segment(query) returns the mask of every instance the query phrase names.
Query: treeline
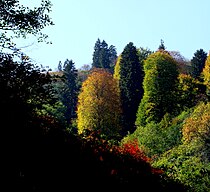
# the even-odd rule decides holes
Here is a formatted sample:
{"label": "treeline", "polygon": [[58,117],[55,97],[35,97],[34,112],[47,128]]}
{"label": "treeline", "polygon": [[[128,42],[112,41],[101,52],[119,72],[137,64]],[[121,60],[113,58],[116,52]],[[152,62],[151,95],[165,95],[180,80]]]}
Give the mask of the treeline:
{"label": "treeline", "polygon": [[[110,46],[103,40],[97,39],[94,49],[92,66],[85,66],[81,69],[76,69],[73,60],[66,59],[63,64],[59,62],[57,72],[51,72],[34,64],[27,55],[21,52],[11,40],[16,37],[25,37],[31,34],[38,35],[38,41],[45,41],[47,36],[40,32],[45,26],[53,24],[48,15],[51,9],[51,1],[43,1],[40,7],[33,10],[20,5],[18,1],[2,2],[0,13],[2,20],[1,29],[0,82],[1,91],[0,95],[2,142],[2,158],[1,167],[3,180],[2,191],[65,191],[73,189],[110,190],[138,189],[145,191],[206,191],[210,190],[209,181],[209,139],[210,107],[209,103],[210,77],[210,56],[201,49],[196,51],[191,61],[187,61],[179,52],[166,50],[163,40],[156,51],[137,47],[131,42],[126,45],[122,53],[118,55],[114,46]],[[12,37],[8,37],[7,29],[14,33]],[[11,54],[4,52],[10,50]]]}
{"label": "treeline", "polygon": [[[95,66],[94,63],[85,70],[78,70],[76,74],[79,81],[79,89],[75,111],[75,118],[72,124],[76,133],[84,137],[89,138],[89,132],[97,132],[99,137],[106,140],[115,145],[120,146],[137,142],[139,150],[147,157],[151,159],[150,164],[151,166],[162,170],[167,179],[171,179],[180,183],[190,191],[208,191],[209,187],[208,181],[209,177],[209,152],[208,152],[209,124],[209,57],[206,52],[202,49],[197,50],[190,61],[184,58],[179,52],[166,50],[163,40],[161,40],[161,44],[155,52],[148,49],[138,48],[131,42],[126,45],[123,51],[115,60],[114,70],[110,70],[110,65],[100,65]],[[100,51],[94,50],[93,58],[101,58]],[[85,74],[81,80],[81,73]],[[98,38],[96,45],[101,41]]]}

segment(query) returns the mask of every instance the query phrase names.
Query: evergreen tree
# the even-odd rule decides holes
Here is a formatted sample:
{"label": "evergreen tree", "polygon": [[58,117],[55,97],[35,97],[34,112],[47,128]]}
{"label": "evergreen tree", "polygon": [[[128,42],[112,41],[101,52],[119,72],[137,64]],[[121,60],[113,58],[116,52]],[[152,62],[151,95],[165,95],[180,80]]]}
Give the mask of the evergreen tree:
{"label": "evergreen tree", "polygon": [[100,60],[101,45],[101,42],[99,38],[98,38],[95,44],[94,49],[93,58],[92,67],[96,68],[100,68],[101,67]]}
{"label": "evergreen tree", "polygon": [[121,97],[122,106],[123,114],[123,122],[124,134],[127,134],[129,130],[129,132],[133,132],[135,129],[134,124],[136,116],[137,109],[143,94],[142,81],[143,83],[143,74],[142,67],[140,64],[139,59],[138,52],[136,48],[133,44],[134,43],[130,42],[125,47],[121,55],[120,64],[119,84]]}
{"label": "evergreen tree", "polygon": [[58,66],[58,71],[62,71],[63,70],[62,67],[62,63],[63,62],[59,61]]}
{"label": "evergreen tree", "polygon": [[112,72],[113,70],[113,66],[117,57],[117,54],[116,49],[112,44],[109,48],[105,40],[104,40],[101,42],[99,38],[98,38],[95,44],[94,48],[93,59],[92,68],[102,68],[111,69]]}
{"label": "evergreen tree", "polygon": [[71,123],[71,120],[75,118],[76,116],[76,109],[78,92],[77,79],[77,71],[75,68],[75,63],[71,60],[66,59],[65,63],[64,61],[63,73],[64,83],[63,88],[61,94],[61,100],[65,107],[66,107],[66,111],[64,115],[67,123]]}
{"label": "evergreen tree", "polygon": [[205,65],[205,62],[207,57],[207,53],[203,51],[205,50],[202,49],[197,50],[194,54],[193,58],[191,60],[192,71],[191,72],[192,77],[196,78],[197,79],[201,80],[201,76],[200,78],[201,72],[202,72]]}
{"label": "evergreen tree", "polygon": [[168,52],[160,50],[152,54],[145,60],[144,67],[145,76],[143,82],[144,94],[139,107],[137,115],[136,125],[144,126],[148,123],[152,121],[156,122],[156,123],[160,122],[163,117],[166,113],[172,114],[176,110],[175,106],[176,104],[174,92],[175,93],[178,74],[178,70],[176,61],[172,57]]}
{"label": "evergreen tree", "polygon": [[109,69],[110,67],[110,55],[109,51],[108,44],[103,40],[101,44],[101,48],[99,58],[100,68],[105,68]]}
{"label": "evergreen tree", "polygon": [[164,42],[161,38],[161,43],[158,48],[158,50],[166,50],[166,48],[164,44]]}
{"label": "evergreen tree", "polygon": [[115,46],[111,45],[110,44],[109,51],[109,57],[110,67],[111,69],[110,70],[112,74],[114,73],[114,69],[117,59],[117,52]]}

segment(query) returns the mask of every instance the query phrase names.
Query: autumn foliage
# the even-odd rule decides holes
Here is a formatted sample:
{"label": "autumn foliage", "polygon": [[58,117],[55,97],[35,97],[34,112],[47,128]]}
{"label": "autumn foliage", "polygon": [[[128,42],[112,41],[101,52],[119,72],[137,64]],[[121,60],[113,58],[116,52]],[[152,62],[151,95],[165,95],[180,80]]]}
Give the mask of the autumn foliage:
{"label": "autumn foliage", "polygon": [[115,137],[119,132],[121,128],[120,123],[120,118],[121,110],[119,90],[117,84],[117,80],[113,78],[112,74],[107,71],[103,69],[97,69],[93,71],[83,83],[82,86],[81,91],[78,98],[78,107],[77,111],[78,119],[77,118],[78,132],[79,134],[83,133],[86,129],[89,130],[100,130],[101,134],[111,138]]}
{"label": "autumn foliage", "polygon": [[197,106],[190,117],[186,119],[182,132],[183,132],[183,138],[185,142],[189,142],[193,140],[199,140],[206,141],[209,139],[210,135],[210,103],[204,104],[206,103],[201,103],[201,104]]}

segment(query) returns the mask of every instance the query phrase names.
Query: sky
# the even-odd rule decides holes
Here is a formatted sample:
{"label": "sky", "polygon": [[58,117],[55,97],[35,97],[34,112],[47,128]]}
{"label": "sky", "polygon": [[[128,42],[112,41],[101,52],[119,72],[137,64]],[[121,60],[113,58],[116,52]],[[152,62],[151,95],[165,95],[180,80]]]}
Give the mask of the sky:
{"label": "sky", "polygon": [[[210,49],[210,16],[209,12],[210,4],[210,0],[59,0],[51,0],[52,5],[52,11],[50,15],[55,25],[46,27],[42,32],[47,33],[52,44],[36,43],[35,39],[31,37],[24,40],[19,40],[19,47],[27,47],[22,49],[26,54],[30,56],[35,63],[45,66],[49,66],[52,70],[56,70],[60,60],[63,64],[66,59],[72,60],[75,64],[75,67],[78,69],[87,64],[91,65],[94,46],[98,38],[101,40],[105,40],[108,46],[114,45],[118,55],[122,52],[126,45],[131,41],[138,48],[143,47],[155,52],[159,46],[162,39],[167,50],[172,51],[178,51],[189,61],[197,50],[202,49],[208,53]],[[41,1],[23,0],[19,2],[30,7],[38,6]]]}

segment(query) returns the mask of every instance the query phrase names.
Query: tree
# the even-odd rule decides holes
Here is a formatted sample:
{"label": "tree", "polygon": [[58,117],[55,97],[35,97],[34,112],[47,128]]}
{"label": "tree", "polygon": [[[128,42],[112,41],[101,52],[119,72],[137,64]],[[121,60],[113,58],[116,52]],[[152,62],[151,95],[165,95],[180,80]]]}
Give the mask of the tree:
{"label": "tree", "polygon": [[207,147],[209,145],[210,133],[210,103],[205,104],[204,102],[200,102],[194,109],[194,110],[189,117],[185,120],[185,124],[183,126],[182,135],[183,133],[183,138],[184,142],[190,142],[193,140],[199,140],[205,142]]}
{"label": "tree", "polygon": [[[40,7],[37,7],[33,9],[30,9],[20,4],[18,0],[11,0],[9,1],[1,1],[0,14],[1,21],[0,24],[0,31],[1,29],[0,38],[0,45],[2,49],[7,48],[5,49],[10,49],[17,52],[19,50],[16,46],[12,40],[16,37],[21,37],[26,38],[27,35],[31,34],[38,37],[38,42],[41,42],[46,40],[48,36],[46,34],[42,33],[42,29],[46,27],[46,26],[53,25],[53,23],[48,15],[51,11],[52,3],[48,0],[42,0]],[[7,32],[10,31],[10,33]]]}
{"label": "tree", "polygon": [[110,45],[109,50],[109,56],[110,68],[112,69],[110,69],[112,73],[114,73],[114,69],[116,62],[117,58],[117,54],[116,47],[112,45]]}
{"label": "tree", "polygon": [[105,40],[102,41],[98,38],[96,42],[94,47],[93,60],[92,67],[99,68],[104,68],[108,69],[113,68],[114,63],[116,58],[117,58],[116,48],[112,45],[109,47]]}
{"label": "tree", "polygon": [[114,68],[114,72],[113,77],[119,81],[120,79],[120,68],[121,54],[117,57],[116,63]]}
{"label": "tree", "polygon": [[197,50],[194,54],[193,58],[191,60],[192,72],[191,70],[192,77],[196,78],[197,79],[202,80],[202,78],[200,76],[202,72],[205,65],[205,62],[207,57],[207,53],[203,51],[205,50],[201,49],[198,49],[200,50]]}
{"label": "tree", "polygon": [[119,83],[121,99],[122,104],[123,116],[123,122],[124,134],[127,134],[128,132],[132,132],[135,130],[134,121],[135,123],[136,114],[138,107],[138,106],[143,95],[143,90],[142,86],[143,78],[143,72],[142,67],[139,60],[138,52],[136,48],[133,44],[134,43],[130,42],[125,47],[121,55],[120,64],[120,75]]}
{"label": "tree", "polygon": [[198,103],[201,101],[207,100],[206,99],[205,90],[205,86],[199,80],[192,77],[191,75],[187,74],[179,74],[178,79],[177,99],[177,103],[180,109],[180,112],[187,108],[189,108],[193,107]]}
{"label": "tree", "polygon": [[146,59],[149,55],[153,53],[150,49],[146,48],[140,47],[138,50],[139,59],[143,69],[143,63],[145,59],[146,61]]}
{"label": "tree", "polygon": [[202,72],[204,81],[204,85],[206,86],[206,92],[209,97],[210,95],[210,53],[207,57],[207,59],[206,59],[204,68]]}
{"label": "tree", "polygon": [[136,124],[137,125],[145,126],[149,122],[153,121],[157,123],[160,122],[163,117],[166,113],[173,114],[176,108],[175,93],[178,74],[177,64],[175,60],[171,57],[169,53],[165,51],[157,51],[149,56],[145,61],[144,66],[145,77],[143,82],[144,94],[139,106],[137,115]]}
{"label": "tree", "polygon": [[92,67],[99,68],[101,67],[100,60],[100,56],[101,46],[101,42],[99,38],[98,38],[94,46],[94,50],[93,57]]}
{"label": "tree", "polygon": [[66,107],[66,111],[64,115],[67,123],[70,124],[71,124],[71,119],[72,121],[75,117],[76,119],[76,109],[78,93],[79,89],[77,85],[77,71],[75,67],[75,63],[71,60],[66,59],[65,63],[64,61],[63,73],[64,83],[61,93],[61,100],[63,104]]}
{"label": "tree", "polygon": [[182,55],[181,54],[179,51],[168,51],[169,53],[174,59],[177,62],[178,68],[179,73],[184,74],[190,74],[190,70],[191,66],[190,65],[190,61],[189,61]]}
{"label": "tree", "polygon": [[161,43],[158,48],[158,50],[166,50],[166,48],[164,44],[164,42],[161,38]]}
{"label": "tree", "polygon": [[[47,135],[52,130],[50,126],[45,126],[44,122],[50,119],[50,122],[56,122],[48,116],[41,116],[39,112],[43,109],[43,105],[47,104],[52,106],[57,99],[52,96],[55,95],[52,85],[52,79],[48,72],[43,72],[42,69],[26,60],[26,61],[17,62],[11,55],[0,54],[0,85],[1,89],[0,98],[0,116],[2,125],[1,126],[1,134],[2,150],[2,163],[5,168],[5,172],[1,173],[5,175],[4,179],[9,179],[4,183],[10,183],[14,184],[14,180],[18,181],[15,190],[21,188],[20,192],[30,184],[26,182],[22,183],[21,174],[23,174],[27,181],[33,173],[33,171],[37,166],[37,162],[33,159],[37,157],[37,153],[41,149],[39,148],[43,140],[43,135]],[[10,192],[10,188],[15,186],[5,186]]]}
{"label": "tree", "polygon": [[114,138],[120,134],[121,127],[120,122],[121,109],[120,100],[119,89],[117,85],[117,81],[113,78],[111,73],[103,69],[98,69],[93,71],[83,83],[82,86],[81,91],[78,97],[77,114],[77,119],[78,133],[81,134],[87,130],[94,131],[99,131],[101,135],[107,138]]}
{"label": "tree", "polygon": [[63,69],[62,66],[62,62],[60,61],[59,60],[58,66],[58,70],[60,73]]}

